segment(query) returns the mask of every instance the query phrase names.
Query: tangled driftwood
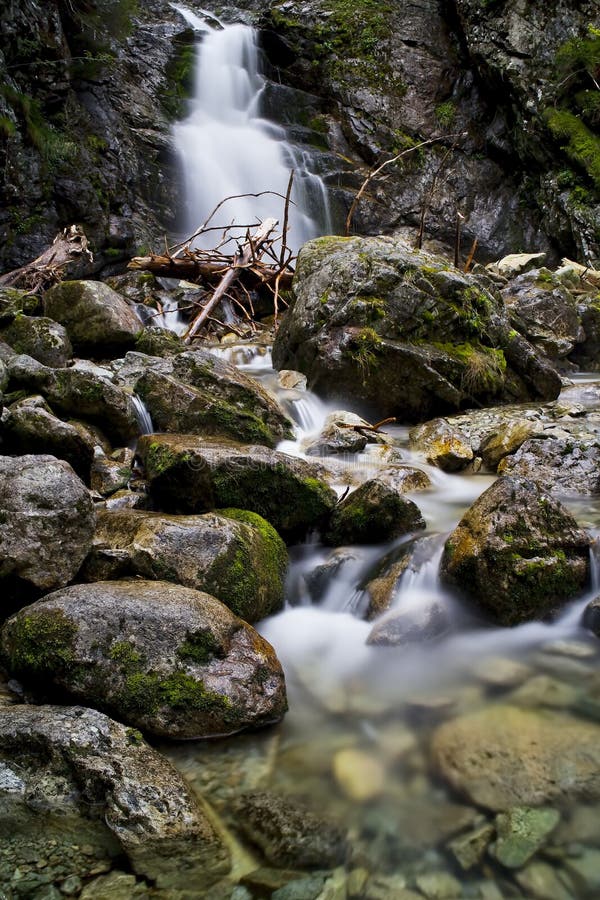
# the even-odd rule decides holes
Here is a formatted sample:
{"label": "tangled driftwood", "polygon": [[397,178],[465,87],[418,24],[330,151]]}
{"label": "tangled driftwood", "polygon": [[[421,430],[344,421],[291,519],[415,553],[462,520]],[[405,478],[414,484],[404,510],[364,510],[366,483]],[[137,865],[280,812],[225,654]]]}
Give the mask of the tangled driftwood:
{"label": "tangled driftwood", "polygon": [[0,278],[0,287],[11,287],[25,290],[31,293],[37,293],[46,289],[62,280],[68,272],[70,268],[79,267],[82,261],[93,262],[93,256],[88,247],[87,238],[82,228],[77,225],[71,225],[56,235],[53,242],[43,253],[30,263],[4,274]]}

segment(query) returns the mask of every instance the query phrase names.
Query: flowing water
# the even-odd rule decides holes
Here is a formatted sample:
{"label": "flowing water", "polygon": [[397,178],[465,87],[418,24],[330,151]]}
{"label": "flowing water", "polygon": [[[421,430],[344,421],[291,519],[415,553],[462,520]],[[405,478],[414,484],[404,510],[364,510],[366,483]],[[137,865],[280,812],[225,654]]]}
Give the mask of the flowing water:
{"label": "flowing water", "polygon": [[[430,764],[431,733],[443,721],[505,702],[526,710],[559,711],[598,720],[598,641],[580,627],[582,609],[598,591],[598,568],[592,556],[593,581],[588,593],[570,605],[551,623],[529,623],[510,629],[486,625],[439,584],[438,571],[445,538],[467,508],[494,480],[490,475],[444,474],[408,448],[407,428],[390,428],[390,438],[401,463],[418,467],[430,477],[432,488],[411,495],[427,519],[427,532],[419,534],[421,549],[393,588],[392,611],[409,614],[435,603],[444,608],[451,624],[447,635],[436,642],[392,647],[374,646],[366,643],[374,623],[364,619],[367,600],[364,587],[387,555],[413,540],[411,536],[387,545],[330,549],[318,543],[318,535],[291,549],[284,610],[257,626],[274,647],[285,669],[290,708],[284,722],[272,729],[219,742],[161,747],[235,833],[235,820],[229,810],[242,791],[264,789],[298,800],[348,827],[352,846],[345,876],[364,870],[370,874],[373,898],[402,898],[402,884],[423,891],[415,896],[581,898],[600,896],[600,836],[595,828],[599,807],[567,796],[554,804],[562,819],[536,866],[512,871],[494,861],[490,850],[470,870],[462,870],[450,845],[456,835],[495,820],[448,790]],[[242,346],[216,351],[259,379],[289,408],[295,408],[296,438],[279,447],[301,457],[331,408],[300,387],[290,391],[278,387],[267,349]],[[375,447],[372,452],[319,460],[335,466],[337,487],[357,484],[388,463],[387,453]],[[600,502],[587,499],[585,504],[574,502],[571,508],[595,538],[600,530],[593,524]],[[260,858],[250,856],[233,841],[238,877],[260,865]],[[587,874],[564,883],[560,879],[580,866]]]}
{"label": "flowing water", "polygon": [[[332,231],[326,192],[322,179],[310,171],[310,154],[289,142],[284,129],[262,117],[261,103],[265,85],[255,30],[242,24],[225,25],[214,18],[202,18],[183,7],[175,7],[202,37],[198,44],[194,90],[187,118],[176,125],[174,134],[175,146],[181,162],[187,201],[187,234],[193,233],[226,198],[234,198],[224,204],[211,224],[223,226],[235,222],[237,236],[243,236],[246,229],[269,217],[282,221],[285,196],[291,169],[295,172],[287,245],[296,251],[309,238]],[[211,250],[218,242],[220,231],[213,231],[197,240],[196,245]],[[280,195],[244,196],[275,192]],[[225,252],[236,249],[230,245]]]}

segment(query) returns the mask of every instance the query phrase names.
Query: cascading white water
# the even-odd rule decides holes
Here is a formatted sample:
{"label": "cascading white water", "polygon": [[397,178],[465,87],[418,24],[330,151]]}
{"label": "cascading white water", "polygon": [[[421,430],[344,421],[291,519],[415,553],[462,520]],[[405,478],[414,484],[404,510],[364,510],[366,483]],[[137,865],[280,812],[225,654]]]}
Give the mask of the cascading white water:
{"label": "cascading white water", "polygon": [[[295,148],[287,141],[284,129],[261,118],[261,96],[266,82],[260,71],[256,33],[252,28],[239,24],[210,28],[196,15],[180,7],[176,7],[193,27],[205,34],[198,48],[194,93],[188,117],[174,128],[175,146],[182,164],[188,212],[187,231],[191,234],[226,197],[268,191],[285,194],[291,169],[296,171],[287,239],[288,246],[296,251],[302,243],[320,233],[331,231],[326,192],[321,179],[309,171],[305,154]],[[260,197],[239,197],[226,203],[212,224],[229,224],[233,221],[243,231],[270,216],[282,220],[284,200],[270,194]],[[217,233],[213,232],[197,243],[207,248],[214,247]]]}

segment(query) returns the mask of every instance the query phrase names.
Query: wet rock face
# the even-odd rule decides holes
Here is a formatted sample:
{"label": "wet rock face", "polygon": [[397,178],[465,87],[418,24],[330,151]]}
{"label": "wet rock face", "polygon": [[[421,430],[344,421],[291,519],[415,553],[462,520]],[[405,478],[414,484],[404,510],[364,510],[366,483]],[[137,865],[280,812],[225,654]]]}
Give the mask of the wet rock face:
{"label": "wet rock face", "polygon": [[452,269],[444,259],[415,251],[396,238],[320,238],[303,245],[294,281],[295,302],[283,320],[274,342],[273,359],[277,368],[294,368],[306,373],[310,388],[334,398],[351,396],[368,404],[380,414],[415,421],[468,406],[533,397],[554,399],[560,391],[560,378],[550,366],[538,358],[531,345],[509,326],[500,297],[476,278]]}
{"label": "wet rock face", "polygon": [[16,458],[0,456],[0,585],[3,578],[17,578],[42,590],[51,590],[66,585],[74,576],[90,548],[94,530],[95,514],[90,494],[85,486],[66,462],[47,455],[36,456],[30,455]]}
{"label": "wet rock face", "polygon": [[60,688],[79,700],[114,713],[119,719],[155,735],[179,739],[196,738],[227,734],[278,720],[286,710],[285,684],[282,669],[270,645],[219,601],[205,593],[167,583],[140,580],[77,585],[61,590],[26,608],[7,621],[2,632],[2,657],[8,670],[39,689]]}
{"label": "wet rock face", "polygon": [[570,513],[535,483],[502,476],[478,498],[463,517],[446,542],[440,570],[441,577],[446,584],[456,587],[477,605],[489,613],[499,624],[510,625],[548,615],[585,588],[589,575],[589,537],[579,528]]}
{"label": "wet rock face", "polygon": [[272,526],[255,514],[238,510],[224,510],[219,514],[207,514],[200,516],[171,516],[132,510],[100,511],[92,549],[85,562],[81,574],[83,580],[92,582],[134,576],[169,581],[209,593],[221,601],[246,622],[255,622],[279,610],[283,601],[283,583],[287,562],[287,552],[282,540]]}
{"label": "wet rock face", "polygon": [[568,436],[562,437],[537,437],[525,441],[513,455],[505,457],[497,468],[499,473],[522,479],[526,478],[535,480],[544,485],[554,496],[593,495],[600,492],[600,443],[590,435],[589,439]]}
{"label": "wet rock face", "polygon": [[600,727],[594,723],[581,721],[559,713],[526,711],[510,706],[491,706],[484,710],[452,720],[439,727],[432,737],[432,753],[435,766],[449,784],[476,804],[495,810],[506,810],[514,806],[537,806],[558,801],[565,797],[581,796],[591,800],[600,797]]}
{"label": "wet rock face", "polygon": [[135,873],[157,881],[157,887],[186,888],[191,880],[210,885],[229,870],[228,853],[178,772],[161,756],[146,744],[139,733],[93,710],[80,707],[68,707],[16,705],[2,710],[0,718],[0,803],[15,832],[31,828],[38,813],[32,811],[31,797],[43,807],[46,831],[80,827],[80,835],[90,833],[92,825],[126,855]]}
{"label": "wet rock face", "polygon": [[286,538],[302,535],[323,523],[337,502],[336,493],[324,482],[322,469],[318,466],[263,447],[204,439],[190,435],[162,435],[144,435],[138,442],[137,451],[144,465],[152,494],[163,509],[170,512],[187,513],[201,512],[227,507],[250,510],[265,518]]}

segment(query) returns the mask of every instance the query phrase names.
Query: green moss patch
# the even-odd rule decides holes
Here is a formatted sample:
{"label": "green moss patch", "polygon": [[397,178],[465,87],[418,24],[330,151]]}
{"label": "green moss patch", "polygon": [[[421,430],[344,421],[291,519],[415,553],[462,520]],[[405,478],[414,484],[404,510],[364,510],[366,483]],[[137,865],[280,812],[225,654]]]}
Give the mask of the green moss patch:
{"label": "green moss patch", "polygon": [[78,629],[75,624],[61,609],[42,609],[31,613],[21,612],[6,626],[7,636],[5,644],[8,648],[6,655],[9,671],[26,676],[38,678],[60,674],[71,667],[74,659],[73,644]]}

